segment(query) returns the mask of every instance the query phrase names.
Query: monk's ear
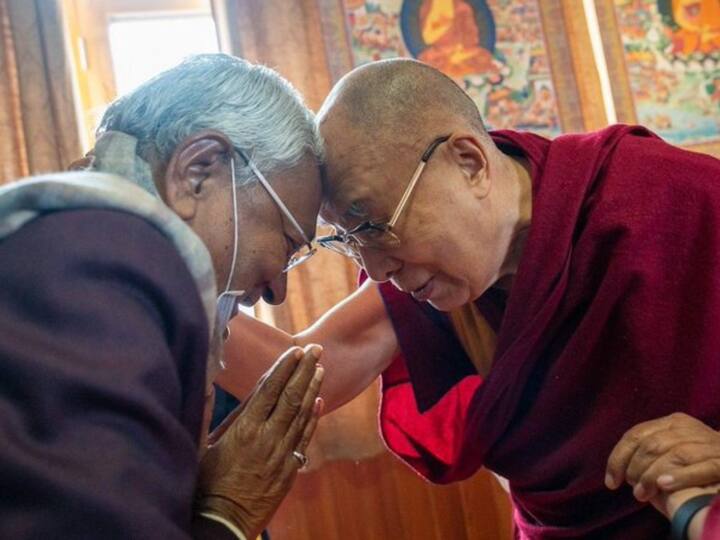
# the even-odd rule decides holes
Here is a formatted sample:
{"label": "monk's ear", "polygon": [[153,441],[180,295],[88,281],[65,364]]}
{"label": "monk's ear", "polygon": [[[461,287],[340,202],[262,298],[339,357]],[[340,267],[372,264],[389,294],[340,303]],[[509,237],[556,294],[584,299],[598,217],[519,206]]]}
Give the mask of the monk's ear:
{"label": "monk's ear", "polygon": [[452,136],[448,141],[448,147],[450,150],[453,158],[464,174],[468,186],[476,197],[483,198],[487,196],[490,190],[490,179],[488,173],[488,163],[486,150],[479,139],[474,135],[470,134],[458,134]]}
{"label": "monk's ear", "polygon": [[231,173],[230,166],[230,158],[233,153],[232,142],[222,133],[215,130],[203,130],[187,137],[177,145],[168,163],[164,177],[163,193],[166,204],[186,222],[194,217],[199,203],[209,197],[214,190],[229,186]]}

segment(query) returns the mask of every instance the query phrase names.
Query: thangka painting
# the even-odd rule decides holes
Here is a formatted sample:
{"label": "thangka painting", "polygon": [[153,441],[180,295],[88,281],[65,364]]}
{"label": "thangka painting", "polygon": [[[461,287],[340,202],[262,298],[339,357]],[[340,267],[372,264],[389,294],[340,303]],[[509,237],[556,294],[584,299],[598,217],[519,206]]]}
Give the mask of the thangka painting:
{"label": "thangka painting", "polygon": [[552,136],[559,134],[561,129],[558,109],[537,0],[345,0],[343,5],[354,64],[358,65],[376,60],[402,56],[413,57],[435,67],[454,79],[476,102],[487,126],[492,129],[505,128],[526,129]]}
{"label": "thangka painting", "polygon": [[614,0],[615,13],[637,121],[675,144],[690,144],[720,141],[720,0]]}

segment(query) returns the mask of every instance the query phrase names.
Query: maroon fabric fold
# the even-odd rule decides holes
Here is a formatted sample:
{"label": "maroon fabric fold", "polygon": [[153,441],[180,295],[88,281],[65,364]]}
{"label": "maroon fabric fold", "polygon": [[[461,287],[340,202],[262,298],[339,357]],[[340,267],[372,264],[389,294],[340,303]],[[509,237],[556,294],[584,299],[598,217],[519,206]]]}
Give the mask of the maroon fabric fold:
{"label": "maroon fabric fold", "polygon": [[706,518],[705,524],[703,530],[702,540],[717,540],[720,536],[720,495],[714,499]]}
{"label": "maroon fabric fold", "polygon": [[[650,507],[635,502],[628,487],[612,493],[602,483],[608,454],[626,430],[638,423],[682,410],[716,428],[720,427],[720,274],[714,268],[720,257],[720,162],[713,158],[674,148],[640,127],[614,126],[592,134],[561,136],[551,142],[535,135],[504,131],[492,135],[504,152],[526,154],[533,168],[533,217],[530,232],[499,331],[496,357],[486,380],[466,375],[456,364],[459,344],[437,363],[445,368],[423,369],[429,359],[418,360],[434,333],[419,334],[401,322],[397,305],[409,312],[411,299],[381,287],[402,346],[415,339],[411,355],[406,348],[385,376],[381,424],[388,445],[422,474],[438,483],[463,479],[484,465],[510,480],[519,536],[528,539],[575,538],[629,539],[662,537],[667,531],[667,521]],[[448,392],[427,392],[434,376]]]}
{"label": "maroon fabric fold", "polygon": [[[402,374],[409,373],[414,382],[413,394],[416,400],[418,410],[424,412],[437,402],[463,378],[476,374],[476,369],[462,348],[446,315],[434,309],[427,304],[422,304],[387,283],[381,286],[383,300],[394,327],[400,348],[405,355],[414,359],[402,370]],[[361,282],[368,278],[363,271],[361,278]],[[431,339],[417,339],[417,336],[427,336]],[[386,376],[386,385],[391,383]]]}

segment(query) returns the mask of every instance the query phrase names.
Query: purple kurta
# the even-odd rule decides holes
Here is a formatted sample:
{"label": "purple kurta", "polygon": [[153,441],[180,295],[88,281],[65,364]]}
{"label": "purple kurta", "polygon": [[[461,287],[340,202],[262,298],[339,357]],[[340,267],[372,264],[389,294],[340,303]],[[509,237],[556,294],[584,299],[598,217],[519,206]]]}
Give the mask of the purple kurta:
{"label": "purple kurta", "polygon": [[144,539],[235,538],[226,528],[202,519],[191,526],[193,498],[198,467],[198,446],[203,410],[208,337],[206,317],[193,279],[171,242],[144,220],[128,214],[109,210],[73,210],[42,215],[0,242],[0,463],[0,538]]}

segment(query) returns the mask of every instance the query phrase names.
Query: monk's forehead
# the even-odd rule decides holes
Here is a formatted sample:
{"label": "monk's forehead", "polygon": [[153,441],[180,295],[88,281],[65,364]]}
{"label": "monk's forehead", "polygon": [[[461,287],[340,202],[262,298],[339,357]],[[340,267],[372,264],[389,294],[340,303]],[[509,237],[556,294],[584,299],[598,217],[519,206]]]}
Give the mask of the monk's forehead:
{"label": "monk's forehead", "polygon": [[391,187],[391,176],[386,166],[381,163],[366,161],[360,161],[355,164],[348,163],[338,168],[328,167],[324,179],[324,197],[322,215],[327,218],[326,214],[331,215],[333,223],[348,211],[350,205],[361,201],[365,204],[377,207],[377,201],[381,200],[384,193],[388,192]]}
{"label": "monk's forehead", "polygon": [[402,180],[405,175],[408,182],[412,171],[413,151],[400,145],[359,144],[344,152],[328,151],[324,182],[324,194],[328,203],[341,206],[359,200],[370,200],[374,202],[383,198],[396,187],[397,182]]}

